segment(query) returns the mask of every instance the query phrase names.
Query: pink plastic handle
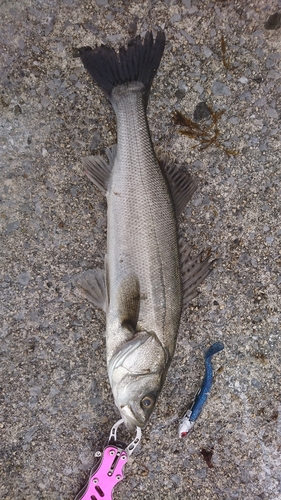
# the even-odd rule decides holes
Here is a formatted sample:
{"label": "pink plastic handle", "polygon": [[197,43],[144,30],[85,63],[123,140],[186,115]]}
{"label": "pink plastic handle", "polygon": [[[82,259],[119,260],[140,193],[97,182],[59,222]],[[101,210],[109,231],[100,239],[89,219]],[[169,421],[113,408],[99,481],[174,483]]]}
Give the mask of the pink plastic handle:
{"label": "pink plastic handle", "polygon": [[91,476],[89,480],[88,485],[84,494],[79,500],[114,500],[112,495],[114,487],[123,479],[123,468],[128,459],[126,451],[117,447],[109,445],[104,449],[100,465]]}

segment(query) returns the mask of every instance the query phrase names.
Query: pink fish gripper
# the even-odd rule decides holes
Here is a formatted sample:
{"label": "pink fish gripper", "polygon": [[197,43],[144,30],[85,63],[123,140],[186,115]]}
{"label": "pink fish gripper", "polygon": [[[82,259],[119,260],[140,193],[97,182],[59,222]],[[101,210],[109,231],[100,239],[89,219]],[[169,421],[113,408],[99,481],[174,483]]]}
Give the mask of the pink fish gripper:
{"label": "pink fish gripper", "polygon": [[111,429],[108,441],[102,452],[96,452],[95,456],[100,458],[99,462],[91,471],[88,482],[78,494],[75,498],[75,500],[113,500],[113,488],[124,478],[123,471],[123,467],[127,462],[129,457],[133,452],[139,443],[141,438],[141,429],[137,427],[136,437],[129,445],[117,440],[117,428],[123,423],[123,419],[119,419]]}

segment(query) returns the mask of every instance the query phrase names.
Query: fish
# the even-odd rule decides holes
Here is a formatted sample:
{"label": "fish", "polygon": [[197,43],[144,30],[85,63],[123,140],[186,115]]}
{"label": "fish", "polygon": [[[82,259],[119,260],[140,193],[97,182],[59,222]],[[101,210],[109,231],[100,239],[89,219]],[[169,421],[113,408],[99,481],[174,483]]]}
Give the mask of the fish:
{"label": "fish", "polygon": [[139,35],[117,51],[112,47],[102,45],[93,49],[87,46],[78,49],[79,56],[86,70],[108,98],[115,112],[117,121],[117,144],[106,149],[107,160],[102,156],[88,156],[83,159],[85,173],[107,198],[107,249],[104,269],[88,270],[77,276],[76,284],[92,303],[106,312],[106,355],[108,375],[115,403],[128,430],[133,433],[136,427],[144,428],[149,420],[163,386],[169,366],[174,355],[182,310],[197,293],[197,287],[209,273],[212,266],[209,258],[203,259],[203,252],[192,258],[189,244],[179,240],[177,219],[197,187],[196,182],[188,172],[176,168],[164,160],[157,160],[151,137],[146,112],[150,89],[164,51],[165,35],[163,31],[158,31],[156,37],[149,30],[142,41]]}

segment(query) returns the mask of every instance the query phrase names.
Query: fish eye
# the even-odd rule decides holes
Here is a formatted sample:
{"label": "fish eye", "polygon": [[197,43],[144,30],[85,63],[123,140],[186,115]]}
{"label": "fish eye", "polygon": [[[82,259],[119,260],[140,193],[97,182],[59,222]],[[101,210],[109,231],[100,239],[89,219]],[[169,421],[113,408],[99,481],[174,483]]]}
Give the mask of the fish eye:
{"label": "fish eye", "polygon": [[149,394],[150,395],[146,395],[141,401],[141,404],[144,409],[150,409],[154,406],[156,398],[153,395]]}

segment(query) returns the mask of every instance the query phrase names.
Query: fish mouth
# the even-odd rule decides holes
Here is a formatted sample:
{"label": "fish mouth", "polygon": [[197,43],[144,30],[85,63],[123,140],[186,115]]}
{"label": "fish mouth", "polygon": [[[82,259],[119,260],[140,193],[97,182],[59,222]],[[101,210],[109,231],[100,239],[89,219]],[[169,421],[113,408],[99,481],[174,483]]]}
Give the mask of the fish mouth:
{"label": "fish mouth", "polygon": [[136,417],[134,413],[129,405],[126,405],[121,408],[120,407],[120,412],[123,419],[125,425],[128,430],[133,433],[136,429],[136,427],[141,427],[142,429],[145,425],[146,423],[145,415],[142,419],[141,416]]}

